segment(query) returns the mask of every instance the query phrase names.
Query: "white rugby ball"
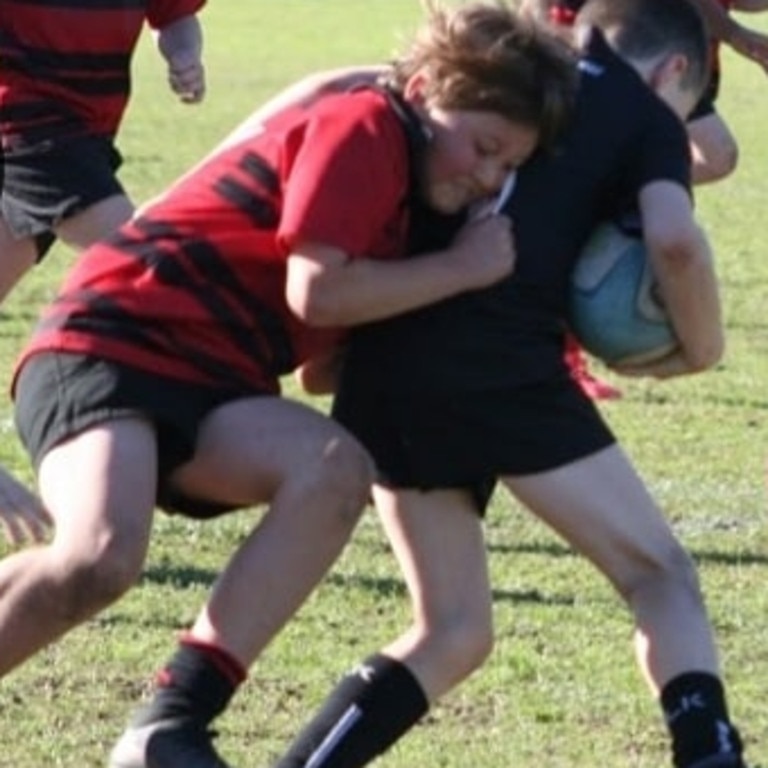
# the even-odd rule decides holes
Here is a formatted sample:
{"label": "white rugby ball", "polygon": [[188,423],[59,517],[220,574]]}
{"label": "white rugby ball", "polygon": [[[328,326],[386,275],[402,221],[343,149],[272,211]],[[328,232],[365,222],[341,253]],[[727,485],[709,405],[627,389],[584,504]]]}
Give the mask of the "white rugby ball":
{"label": "white rugby ball", "polygon": [[597,227],[580,253],[572,273],[570,291],[570,310],[571,330],[588,352],[609,364],[650,362],[671,353],[678,345],[673,329],[659,297],[657,287],[642,238],[625,232],[616,224],[606,222]]}

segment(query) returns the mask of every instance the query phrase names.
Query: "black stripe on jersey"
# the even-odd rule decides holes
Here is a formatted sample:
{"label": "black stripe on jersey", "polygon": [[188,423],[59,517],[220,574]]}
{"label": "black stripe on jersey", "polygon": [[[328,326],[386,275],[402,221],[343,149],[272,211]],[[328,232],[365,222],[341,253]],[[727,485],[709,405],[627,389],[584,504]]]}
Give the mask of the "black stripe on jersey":
{"label": "black stripe on jersey", "polygon": [[55,101],[55,108],[51,108],[54,103],[51,99],[35,99],[37,100],[7,104],[3,104],[0,116],[5,121],[17,123],[32,123],[49,120],[54,116],[58,120],[64,115],[68,116],[75,120],[81,120],[75,112]]}
{"label": "black stripe on jersey", "polygon": [[279,222],[279,215],[276,205],[270,200],[256,193],[231,176],[225,175],[214,183],[213,188],[225,201],[246,215],[261,229],[275,229]]}
{"label": "black stripe on jersey", "polygon": [[[237,277],[221,259],[214,249],[206,243],[199,241],[184,249],[186,254],[207,283],[218,282],[238,304],[240,311],[251,315],[253,321],[262,331],[269,347],[271,358],[268,370],[277,375],[288,373],[295,367],[295,362],[292,344],[280,316],[244,289]],[[241,348],[250,346],[250,334],[241,340]]]}
{"label": "black stripe on jersey", "polygon": [[98,74],[107,69],[124,71],[130,67],[131,57],[131,50],[93,53],[79,52],[66,52],[28,45],[18,40],[10,34],[0,30],[0,50],[4,58],[4,68],[8,63],[5,58],[11,59],[15,57],[34,61],[38,65],[54,71],[63,70],[85,71]]}
{"label": "black stripe on jersey", "polygon": [[[138,218],[133,225],[146,237],[141,241],[128,237],[121,230],[110,242],[127,255],[135,255],[149,265],[165,284],[193,291],[196,300],[229,332],[232,343],[246,356],[256,361],[272,374],[281,376],[294,368],[294,355],[290,339],[278,314],[265,305],[245,289],[235,274],[213,246],[202,240],[181,242],[178,233],[173,227],[144,218]],[[157,250],[156,243],[163,240],[177,244],[180,259],[165,257]],[[262,330],[264,338],[256,338],[248,328],[249,324]]]}
{"label": "black stripe on jersey", "polygon": [[[279,374],[289,372],[294,366],[293,348],[280,316],[261,302],[245,288],[226,262],[211,245],[201,240],[197,240],[181,245],[181,251],[201,278],[202,296],[199,292],[196,297],[208,311],[230,327],[236,327],[242,324],[239,318],[250,317],[251,323],[262,330],[269,348],[270,361],[266,361],[260,350],[253,347],[254,340],[249,332],[238,335],[233,341],[244,353],[256,359],[270,371]],[[135,223],[136,228],[143,233],[150,242],[176,237],[176,232],[172,227],[140,217]],[[209,294],[211,285],[218,286],[231,301],[214,307]],[[236,313],[231,310],[232,303],[237,309]],[[189,280],[184,280],[185,285],[189,285]]]}
{"label": "black stripe on jersey", "polygon": [[19,126],[23,126],[24,139],[25,143],[30,144],[50,138],[54,129],[57,136],[62,137],[86,130],[87,126],[83,118],[67,108],[58,101],[54,102],[48,99],[36,99],[36,100],[16,104],[4,105],[0,114],[0,132],[6,131],[9,135],[17,131]]}
{"label": "black stripe on jersey", "polygon": [[269,193],[274,196],[278,195],[280,191],[280,178],[274,169],[264,158],[257,154],[252,152],[247,152],[240,161],[239,166],[247,175],[257,182]]}
{"label": "black stripe on jersey", "polygon": [[14,0],[14,4],[32,6],[40,6],[54,8],[61,8],[86,11],[103,10],[108,10],[121,11],[127,9],[135,9],[144,10],[147,4],[147,0]]}
{"label": "black stripe on jersey", "polygon": [[[98,337],[118,339],[161,354],[168,354],[172,350],[168,337],[159,329],[141,328],[136,317],[129,313],[116,302],[92,289],[84,288],[56,298],[52,306],[65,308],[63,316],[55,311],[48,314],[38,323],[37,330],[44,331],[55,329],[70,331],[86,332]],[[83,310],[66,311],[73,306]]]}
{"label": "black stripe on jersey", "polygon": [[67,295],[66,299],[57,299],[55,304],[74,304],[87,307],[84,312],[67,313],[63,317],[51,314],[38,324],[38,330],[57,329],[86,333],[101,338],[124,342],[159,355],[186,359],[220,388],[248,394],[253,388],[249,382],[237,375],[225,362],[201,353],[199,349],[192,348],[170,335],[166,326],[160,323],[154,327],[139,327],[137,317],[105,297],[89,289],[84,289]]}
{"label": "black stripe on jersey", "polygon": [[23,75],[31,79],[63,87],[76,92],[100,95],[123,94],[127,93],[130,85],[129,56],[109,54],[105,55],[87,55],[55,54],[33,51],[29,49],[8,51],[3,49],[0,53],[3,61],[3,68],[7,71]]}

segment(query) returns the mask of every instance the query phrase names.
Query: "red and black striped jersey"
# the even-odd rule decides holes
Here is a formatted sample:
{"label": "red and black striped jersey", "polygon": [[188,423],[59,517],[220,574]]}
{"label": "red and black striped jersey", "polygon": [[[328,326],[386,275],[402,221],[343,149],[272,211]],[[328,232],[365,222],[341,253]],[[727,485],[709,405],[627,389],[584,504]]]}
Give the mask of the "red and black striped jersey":
{"label": "red and black striped jersey", "polygon": [[97,355],[175,378],[241,392],[279,389],[278,377],[338,341],[342,330],[310,328],[291,312],[286,300],[287,258],[297,242],[313,242],[339,248],[351,258],[393,259],[405,255],[413,152],[419,150],[420,124],[407,108],[383,92],[367,89],[324,97],[313,104],[288,110],[273,120],[261,132],[216,153],[184,177],[111,238],[88,249],[79,259],[55,301],[44,311],[41,322],[23,354],[23,360],[42,350],[66,350]]}
{"label": "red and black striped jersey", "polygon": [[157,29],[198,11],[206,0],[0,0],[0,135],[5,143],[15,141],[34,142],[54,137],[87,133],[112,136],[116,133],[130,94],[130,62],[144,22]]}

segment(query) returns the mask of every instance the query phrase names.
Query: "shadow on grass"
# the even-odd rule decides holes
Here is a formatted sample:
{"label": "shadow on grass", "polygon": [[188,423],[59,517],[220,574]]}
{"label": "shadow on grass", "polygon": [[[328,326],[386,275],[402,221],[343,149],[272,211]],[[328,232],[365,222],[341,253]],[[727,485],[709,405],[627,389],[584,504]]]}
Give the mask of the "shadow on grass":
{"label": "shadow on grass", "polygon": [[157,565],[147,568],[142,575],[140,583],[145,584],[149,583],[158,586],[171,586],[182,589],[199,586],[212,586],[219,572],[216,570],[187,565],[177,566],[164,563],[161,565]]}
{"label": "shadow on grass", "polygon": [[[768,554],[743,551],[735,552],[724,552],[713,550],[704,550],[688,549],[691,556],[698,564],[713,564],[737,566],[768,566]],[[560,558],[567,557],[579,557],[580,555],[565,545],[555,543],[529,544],[516,545],[498,544],[489,545],[488,551],[497,554],[508,554],[537,555]]]}
{"label": "shadow on grass", "polygon": [[[217,570],[188,566],[178,566],[163,564],[148,568],[142,576],[141,583],[160,587],[169,586],[180,589],[212,586],[218,574]],[[370,576],[358,573],[340,573],[334,572],[327,577],[324,584],[337,589],[357,589],[377,594],[382,597],[403,597],[407,594],[403,582],[395,577],[384,577]],[[565,594],[549,594],[536,589],[520,590],[508,590],[496,588],[492,592],[494,601],[516,604],[530,604],[562,606],[575,604],[575,597]],[[744,567],[768,567],[768,555],[749,552],[724,552],[712,550],[693,550],[691,554],[697,564],[709,564]],[[576,553],[566,546],[555,543],[505,545],[495,544],[488,548],[492,553],[533,555],[540,555],[547,558],[578,557]]]}
{"label": "shadow on grass", "polygon": [[691,549],[690,554],[697,563],[707,563],[734,566],[768,566],[768,555],[745,552],[722,552],[707,550],[700,551]]}
{"label": "shadow on grass", "polygon": [[[404,584],[399,579],[391,577],[370,577],[357,574],[331,574],[325,582],[333,587],[345,589],[350,588],[361,589],[378,594],[383,597],[403,597],[407,594]],[[514,604],[531,603],[542,605],[574,605],[575,599],[569,595],[556,595],[546,594],[534,589],[528,590],[514,590],[492,589],[493,601],[516,603]]]}

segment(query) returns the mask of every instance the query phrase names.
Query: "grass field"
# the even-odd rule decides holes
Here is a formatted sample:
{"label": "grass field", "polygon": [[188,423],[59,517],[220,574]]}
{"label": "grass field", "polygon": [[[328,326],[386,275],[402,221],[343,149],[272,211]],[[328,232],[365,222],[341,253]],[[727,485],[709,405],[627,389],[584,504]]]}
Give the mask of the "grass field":
{"label": "grass field", "polygon": [[[741,141],[742,163],[734,178],[699,193],[696,203],[719,256],[730,349],[723,364],[713,373],[669,383],[622,381],[625,399],[605,407],[606,414],[697,561],[721,645],[733,715],[741,725],[755,763],[768,768],[768,643],[768,528],[764,470],[768,416],[767,238],[768,82],[756,67],[727,54],[721,107]],[[597,763],[622,768],[657,768],[668,764],[664,728],[633,663],[628,615],[602,578],[506,496],[498,494],[488,515],[487,532],[496,601],[497,648],[485,668],[449,697],[379,764],[391,768],[410,766],[500,768],[579,768]],[[192,620],[219,568],[259,515],[258,509],[202,526],[160,516],[145,573],[138,587],[120,603],[40,655],[0,685],[0,768],[91,768],[104,765],[108,749],[173,643],[174,633]],[[416,0],[292,0],[215,1],[205,13],[210,96],[200,108],[177,106],[165,86],[163,68],[147,42],[137,55],[135,96],[119,141],[127,161],[122,176],[135,200],[144,201],[196,160],[264,98],[303,73],[322,67],[385,59],[420,15]],[[239,768],[266,767],[342,671],[400,631],[409,616],[404,591],[373,514],[368,512],[348,550],[287,631],[273,643],[220,725],[220,750]],[[72,256],[61,248],[19,288],[4,308],[0,337],[0,376],[5,387],[10,366],[41,305],[51,294]],[[2,402],[0,460],[31,482],[31,473],[11,425],[9,404]]]}

